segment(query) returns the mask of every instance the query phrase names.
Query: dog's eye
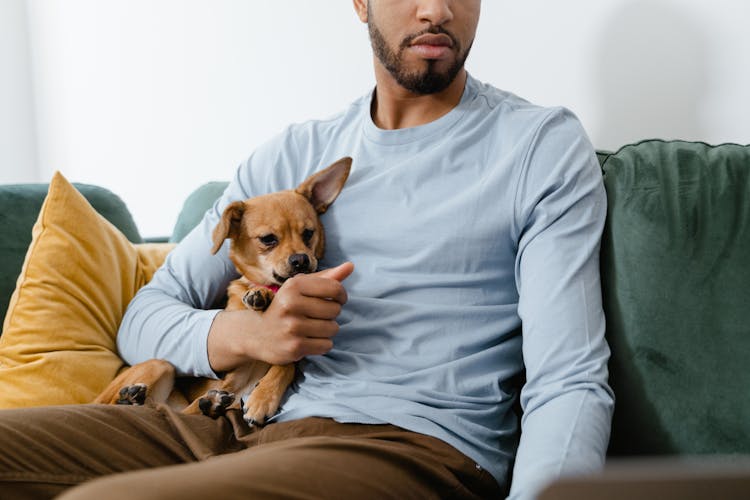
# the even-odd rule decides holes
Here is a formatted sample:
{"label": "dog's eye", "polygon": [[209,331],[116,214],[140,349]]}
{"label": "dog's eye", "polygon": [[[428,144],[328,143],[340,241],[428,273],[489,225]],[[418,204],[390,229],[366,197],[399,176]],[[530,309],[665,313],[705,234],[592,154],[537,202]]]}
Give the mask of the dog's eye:
{"label": "dog's eye", "polygon": [[302,237],[305,244],[309,244],[314,234],[314,230],[312,229],[305,229],[302,234]]}
{"label": "dog's eye", "polygon": [[278,238],[273,234],[267,234],[259,237],[260,242],[264,245],[268,247],[272,247],[279,243],[278,242]]}

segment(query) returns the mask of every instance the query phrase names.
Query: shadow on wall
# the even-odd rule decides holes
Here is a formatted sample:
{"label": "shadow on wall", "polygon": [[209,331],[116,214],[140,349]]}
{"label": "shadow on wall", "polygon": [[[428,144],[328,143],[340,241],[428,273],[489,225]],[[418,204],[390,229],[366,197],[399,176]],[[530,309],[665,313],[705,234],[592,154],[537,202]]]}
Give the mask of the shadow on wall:
{"label": "shadow on wall", "polygon": [[701,105],[707,88],[708,50],[702,27],[672,2],[657,0],[632,0],[624,2],[613,13],[611,18],[603,24],[597,40],[594,82],[598,93],[598,107],[599,113],[596,134],[598,147],[614,149],[626,143],[646,138],[679,139],[694,140],[704,138],[701,120]]}

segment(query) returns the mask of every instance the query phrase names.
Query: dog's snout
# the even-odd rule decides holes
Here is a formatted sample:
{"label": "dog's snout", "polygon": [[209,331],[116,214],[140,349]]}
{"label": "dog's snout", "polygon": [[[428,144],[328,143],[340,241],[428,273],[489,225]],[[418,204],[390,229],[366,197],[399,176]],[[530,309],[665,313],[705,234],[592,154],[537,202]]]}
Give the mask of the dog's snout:
{"label": "dog's snout", "polygon": [[288,262],[291,270],[293,274],[305,273],[310,271],[310,257],[306,254],[294,254],[288,258]]}

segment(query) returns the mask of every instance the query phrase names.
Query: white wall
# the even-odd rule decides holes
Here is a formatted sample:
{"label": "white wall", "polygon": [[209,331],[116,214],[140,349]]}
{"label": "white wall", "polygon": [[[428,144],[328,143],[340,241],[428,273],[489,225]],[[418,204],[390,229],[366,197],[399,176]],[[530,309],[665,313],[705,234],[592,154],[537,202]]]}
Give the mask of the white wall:
{"label": "white wall", "polygon": [[169,233],[185,197],[204,181],[230,178],[236,166],[258,146],[291,122],[334,113],[372,83],[366,33],[361,29],[348,2],[325,3],[304,1],[265,2],[240,0],[133,0],[126,2],[103,0],[34,0],[29,2],[38,116],[40,166],[45,179],[56,169],[76,181],[100,184],[111,188],[127,202],[144,236]]}
{"label": "white wall", "polygon": [[34,126],[34,109],[31,88],[31,71],[28,42],[26,0],[1,0],[0,5],[0,183],[34,182],[40,177],[36,161],[36,148]]}
{"label": "white wall", "polygon": [[625,143],[649,137],[697,139],[713,143],[728,142],[749,143],[750,137],[750,3],[746,0],[567,0],[526,0],[522,2],[487,0],[483,3],[483,22],[472,64],[483,78],[541,104],[563,104],[572,108],[583,121],[596,147],[614,149]]}
{"label": "white wall", "polygon": [[[355,17],[350,0],[288,0],[273,2],[242,0],[26,0],[29,17],[39,179],[46,181],[57,168],[72,180],[105,185],[125,199],[145,236],[168,234],[186,195],[204,181],[230,178],[235,168],[253,149],[292,122],[333,114],[373,85],[370,50],[365,28]],[[700,139],[710,142],[750,143],[750,66],[746,63],[750,48],[750,2],[743,0],[536,0],[485,0],[479,33],[468,67],[475,76],[544,105],[566,104],[580,116],[597,148],[612,148],[646,137]],[[0,182],[12,182],[5,156],[0,156]],[[14,112],[29,121],[31,101]],[[2,7],[0,32],[5,31],[7,8]],[[8,91],[1,83],[0,98]],[[0,52],[2,66],[8,55]]]}

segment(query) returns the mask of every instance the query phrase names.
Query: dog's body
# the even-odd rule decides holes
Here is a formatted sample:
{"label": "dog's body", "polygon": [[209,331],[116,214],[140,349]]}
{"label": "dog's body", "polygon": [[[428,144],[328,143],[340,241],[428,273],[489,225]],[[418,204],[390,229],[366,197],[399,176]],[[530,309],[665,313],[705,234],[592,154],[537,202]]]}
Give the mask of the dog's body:
{"label": "dog's body", "polygon": [[[228,288],[227,311],[249,308],[261,312],[267,309],[279,287],[291,276],[315,271],[325,248],[325,237],[319,217],[338,196],[348,176],[352,160],[346,157],[308,178],[297,189],[268,194],[228,204],[213,234],[213,254],[219,250],[226,238],[231,240],[229,255],[241,277],[231,282]],[[188,413],[217,417],[230,408],[240,408],[242,395],[250,393],[245,405],[245,419],[252,424],[262,424],[277,411],[284,393],[295,377],[295,365],[270,365],[261,361],[256,361],[230,371],[220,380],[194,378],[181,380],[175,385],[175,369],[168,361],[154,359],[126,368],[94,402],[109,404],[143,404],[148,401],[165,402]]]}

